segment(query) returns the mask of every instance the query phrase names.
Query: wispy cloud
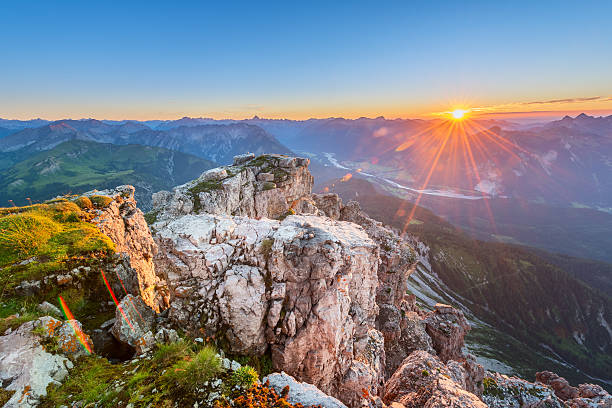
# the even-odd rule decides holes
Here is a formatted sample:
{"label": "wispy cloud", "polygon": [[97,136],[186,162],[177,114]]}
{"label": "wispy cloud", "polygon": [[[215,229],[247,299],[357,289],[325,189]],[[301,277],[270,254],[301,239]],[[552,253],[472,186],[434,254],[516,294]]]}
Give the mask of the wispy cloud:
{"label": "wispy cloud", "polygon": [[607,98],[599,96],[595,96],[593,97],[571,98],[564,99],[560,99],[541,101],[536,101],[522,102],[519,104],[524,105],[547,104],[575,103],[581,102],[592,101],[602,100],[604,101],[612,99],[611,97]]}
{"label": "wispy cloud", "polygon": [[559,99],[528,101],[522,101],[504,104],[472,107],[471,111],[484,114],[491,113],[505,113],[521,111],[528,106],[530,111],[546,111],[554,108],[552,107],[562,108],[562,110],[581,109],[580,104],[589,104],[592,108],[594,105],[601,107],[600,103],[608,105],[611,100],[612,102],[612,96],[592,96],[588,97],[579,97]]}

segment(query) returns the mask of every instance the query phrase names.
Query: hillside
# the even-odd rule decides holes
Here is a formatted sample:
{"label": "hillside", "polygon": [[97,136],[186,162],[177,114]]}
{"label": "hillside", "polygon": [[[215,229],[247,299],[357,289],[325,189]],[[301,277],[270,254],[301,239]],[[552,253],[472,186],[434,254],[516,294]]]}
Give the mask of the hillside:
{"label": "hillside", "polygon": [[258,154],[269,152],[286,154],[291,151],[258,126],[243,123],[225,124],[201,124],[197,126],[182,126],[161,130],[154,130],[142,123],[130,121],[112,124],[92,119],[86,120],[63,120],[54,122],[35,128],[27,128],[0,139],[0,152],[4,157],[13,158],[13,163],[17,160],[26,158],[41,151],[49,150],[64,142],[72,140],[82,140],[121,145],[132,144],[160,147],[193,155],[222,164],[230,164],[234,155],[250,152]]}
{"label": "hillside", "polygon": [[38,153],[2,171],[2,177],[0,181],[0,202],[8,205],[10,200],[19,205],[28,204],[27,197],[34,202],[44,200],[61,194],[76,194],[96,188],[103,189],[123,184],[130,184],[136,186],[136,194],[143,208],[149,208],[151,204],[151,193],[162,190],[196,177],[204,171],[215,166],[213,162],[194,156],[162,148],[137,145],[112,145],[80,140],[73,140],[60,144],[49,150]]}
{"label": "hillside", "polygon": [[[525,343],[536,350],[544,350],[541,345],[547,346],[563,359],[572,363],[587,373],[610,381],[609,374],[612,370],[612,336],[602,322],[612,320],[612,299],[573,276],[571,272],[562,269],[546,259],[537,251],[514,245],[478,241],[466,235],[462,231],[425,209],[419,208],[412,223],[407,227],[407,232],[416,236],[430,247],[429,259],[432,269],[453,292],[469,301],[471,311],[479,318]],[[353,179],[347,182],[330,184],[330,191],[336,192],[346,199],[356,199],[373,218],[400,229],[404,227],[407,215],[395,217],[400,209],[409,214],[412,204],[399,198],[378,194],[369,182]],[[599,267],[611,273],[612,269],[608,264],[600,263]],[[579,260],[574,259],[572,270],[582,269],[578,266]],[[593,263],[585,260],[584,265]]]}

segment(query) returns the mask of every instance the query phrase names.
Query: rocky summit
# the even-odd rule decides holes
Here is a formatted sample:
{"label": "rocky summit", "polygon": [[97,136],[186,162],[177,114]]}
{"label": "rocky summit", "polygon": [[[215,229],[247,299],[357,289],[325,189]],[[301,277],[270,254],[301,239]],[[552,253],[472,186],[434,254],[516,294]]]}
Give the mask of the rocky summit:
{"label": "rocky summit", "polygon": [[[67,256],[50,266],[48,255],[20,249],[1,267],[13,277],[2,282],[16,294],[1,306],[20,308],[2,322],[0,341],[0,399],[4,407],[62,406],[87,407],[361,407],[612,407],[612,397],[598,385],[584,384],[574,387],[554,373],[540,372],[534,383],[484,370],[473,355],[465,352],[464,337],[471,328],[462,310],[441,303],[424,310],[407,291],[407,281],[417,262],[416,240],[368,217],[355,201],[344,203],[336,194],[312,194],[313,178],[308,169],[309,159],[277,155],[235,156],[233,164],[209,170],[193,181],[153,195],[153,210],[145,216],[136,206],[133,187],[123,186],[2,213],[3,228],[15,228],[17,219],[35,210],[38,224],[51,210],[60,226],[47,228],[50,239],[62,228],[82,228],[99,237],[100,246],[81,248],[72,240],[65,249]],[[58,304],[68,320],[60,322]],[[74,320],[70,309],[76,310],[81,321]]]}

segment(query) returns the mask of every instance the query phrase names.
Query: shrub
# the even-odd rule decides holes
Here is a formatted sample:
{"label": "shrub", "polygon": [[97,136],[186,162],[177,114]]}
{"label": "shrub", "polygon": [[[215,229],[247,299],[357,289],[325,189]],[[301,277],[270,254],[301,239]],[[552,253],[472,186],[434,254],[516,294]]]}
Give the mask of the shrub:
{"label": "shrub", "polygon": [[192,392],[202,387],[204,383],[216,377],[223,371],[222,364],[214,348],[210,346],[206,346],[202,349],[190,359],[183,360],[176,363],[169,369],[167,374],[168,378],[176,388],[176,392]]}
{"label": "shrub", "polygon": [[93,205],[97,208],[104,208],[108,206],[113,200],[111,197],[99,195],[94,195],[90,197],[90,199]]}
{"label": "shrub", "polygon": [[81,196],[74,200],[74,203],[78,205],[81,209],[91,209],[93,206],[93,204],[89,197],[83,196]]}
{"label": "shrub", "polygon": [[[269,386],[269,381],[265,385],[257,384],[245,391],[231,398],[225,398],[216,400],[214,404],[214,408],[252,408],[256,407],[261,408],[297,408],[303,406],[300,404],[293,405],[286,401],[286,395],[278,395],[274,389]],[[319,404],[318,406],[314,406],[311,408],[322,408]]]}
{"label": "shrub", "polygon": [[251,366],[245,365],[234,371],[231,376],[229,381],[231,389],[238,387],[242,389],[246,389],[250,388],[257,383],[259,379],[257,371]]}

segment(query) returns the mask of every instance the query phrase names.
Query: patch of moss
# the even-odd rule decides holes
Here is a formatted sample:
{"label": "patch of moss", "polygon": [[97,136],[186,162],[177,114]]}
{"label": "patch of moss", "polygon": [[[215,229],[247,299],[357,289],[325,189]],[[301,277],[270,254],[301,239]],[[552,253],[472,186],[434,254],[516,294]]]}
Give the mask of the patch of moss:
{"label": "patch of moss", "polygon": [[14,390],[10,390],[10,391],[0,387],[0,406],[4,406],[12,396],[15,392]]}
{"label": "patch of moss", "polygon": [[294,209],[293,208],[289,208],[286,212],[279,216],[277,219],[281,221],[285,219],[286,218],[291,215],[295,215],[296,213]]}
{"label": "patch of moss", "polygon": [[157,221],[157,217],[159,213],[159,211],[157,210],[155,211],[151,211],[145,214],[144,215],[145,220],[149,226],[153,224]]}
{"label": "patch of moss", "polygon": [[259,251],[263,256],[267,263],[272,253],[272,247],[274,243],[274,239],[272,238],[266,238],[261,242]]}
{"label": "patch of moss", "polygon": [[492,397],[502,399],[506,399],[503,390],[499,387],[497,383],[494,379],[486,376],[483,380],[483,385],[484,389],[483,391],[483,395],[491,396]]}
{"label": "patch of moss", "polygon": [[205,192],[210,192],[210,191],[222,189],[222,182],[219,180],[213,180],[209,181],[203,181],[195,185],[188,190],[193,200],[194,206],[194,211],[199,211],[201,208],[201,202],[199,196],[200,193]]}
{"label": "patch of moss", "polygon": [[89,198],[95,208],[106,208],[113,200],[111,197],[99,195],[93,195]]}
{"label": "patch of moss", "polygon": [[271,156],[265,155],[261,155],[252,159],[248,162],[248,166],[257,167],[272,166],[276,167],[276,163],[275,161]]}
{"label": "patch of moss", "polygon": [[75,199],[74,202],[76,204],[82,209],[89,209],[93,208],[93,204],[90,198],[85,196],[82,196]]}
{"label": "patch of moss", "polygon": [[262,187],[263,191],[266,191],[271,190],[276,188],[276,184],[272,182],[265,182]]}
{"label": "patch of moss", "polygon": [[259,381],[259,376],[257,371],[252,367],[248,365],[242,365],[240,368],[231,373],[228,380],[226,384],[230,390],[237,389],[249,389]]}
{"label": "patch of moss", "polygon": [[244,366],[249,366],[255,369],[255,371],[260,375],[258,376],[262,378],[273,372],[273,367],[271,355],[270,350],[268,352],[260,356],[238,356],[228,355],[228,357]]}

